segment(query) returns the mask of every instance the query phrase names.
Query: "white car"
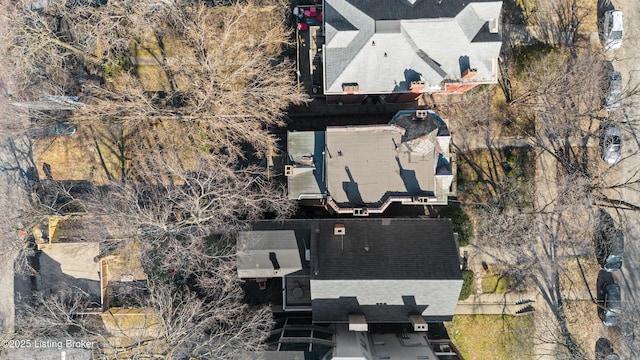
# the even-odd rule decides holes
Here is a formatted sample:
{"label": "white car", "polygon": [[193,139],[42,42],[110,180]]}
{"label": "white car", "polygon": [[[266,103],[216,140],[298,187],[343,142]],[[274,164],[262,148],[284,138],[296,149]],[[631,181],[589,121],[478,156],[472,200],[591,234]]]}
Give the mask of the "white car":
{"label": "white car", "polygon": [[619,128],[615,127],[609,127],[605,132],[604,136],[601,140],[602,152],[603,150],[602,158],[610,165],[614,165],[620,160],[621,156],[621,132]]}
{"label": "white car", "polygon": [[606,50],[615,50],[621,48],[624,33],[623,24],[623,15],[622,11],[616,10],[610,10],[604,13],[603,36],[603,40],[604,46]]}

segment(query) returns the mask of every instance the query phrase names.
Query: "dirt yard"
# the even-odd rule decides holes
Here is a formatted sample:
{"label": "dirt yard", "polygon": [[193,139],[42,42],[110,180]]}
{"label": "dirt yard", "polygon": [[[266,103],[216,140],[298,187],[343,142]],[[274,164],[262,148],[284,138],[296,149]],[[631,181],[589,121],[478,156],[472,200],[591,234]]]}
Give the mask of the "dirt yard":
{"label": "dirt yard", "polygon": [[123,165],[122,160],[124,155],[119,142],[120,135],[118,131],[96,124],[85,124],[79,123],[75,134],[63,136],[36,138],[33,142],[34,159],[37,166],[40,178],[47,178],[51,177],[56,180],[85,180],[90,181],[97,185],[103,185],[113,180],[119,180],[122,176]]}

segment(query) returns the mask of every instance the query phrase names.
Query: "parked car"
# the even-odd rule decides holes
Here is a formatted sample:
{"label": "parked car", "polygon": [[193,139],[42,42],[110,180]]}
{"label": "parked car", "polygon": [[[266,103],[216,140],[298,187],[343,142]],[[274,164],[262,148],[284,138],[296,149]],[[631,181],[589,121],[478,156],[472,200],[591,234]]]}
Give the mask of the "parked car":
{"label": "parked car", "polygon": [[61,123],[56,125],[39,128],[32,129],[29,133],[31,137],[36,137],[59,136],[64,136],[73,135],[77,131],[77,127],[75,124],[67,123]]}
{"label": "parked car", "polygon": [[624,35],[623,22],[623,15],[622,11],[616,10],[610,10],[604,13],[603,34],[603,43],[606,50],[615,50],[620,48],[622,44],[622,40]]}
{"label": "parked car", "polygon": [[599,300],[601,302],[598,307],[598,314],[604,325],[609,326],[616,326],[619,322],[622,309],[621,293],[619,285],[614,282],[607,282],[601,286]]}
{"label": "parked car", "polygon": [[624,238],[623,234],[621,230],[616,228],[611,231],[608,235],[605,245],[606,257],[604,261],[603,269],[609,272],[615,271],[619,270],[622,266],[623,257],[624,249]]}
{"label": "parked car", "polygon": [[609,339],[605,338],[600,338],[596,341],[595,350],[595,360],[620,360],[620,358],[615,352],[612,344]]}
{"label": "parked car", "polygon": [[594,241],[596,252],[596,257],[599,263],[605,271],[610,272],[619,270],[622,266],[624,251],[624,236],[622,231],[617,227],[609,213],[600,208],[596,215],[595,222]]}
{"label": "parked car", "polygon": [[619,128],[615,127],[608,127],[605,131],[604,135],[601,140],[602,153],[602,157],[608,164],[612,165],[616,163],[620,160],[621,156],[621,132]]}
{"label": "parked car", "polygon": [[617,110],[620,106],[620,100],[622,93],[622,76],[620,72],[616,71],[611,71],[608,76],[609,84],[609,88],[606,99],[605,105],[605,109],[609,112]]}

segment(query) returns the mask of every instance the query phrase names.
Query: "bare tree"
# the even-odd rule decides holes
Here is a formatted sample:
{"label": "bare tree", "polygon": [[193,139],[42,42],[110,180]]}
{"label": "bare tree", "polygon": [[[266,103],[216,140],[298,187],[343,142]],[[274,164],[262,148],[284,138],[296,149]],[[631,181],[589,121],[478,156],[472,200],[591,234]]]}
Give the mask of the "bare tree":
{"label": "bare tree", "polygon": [[590,13],[590,9],[581,2],[577,0],[562,0],[553,2],[540,2],[537,7],[535,12],[534,21],[537,26],[537,37],[542,41],[567,47],[571,47],[575,45],[581,35],[582,26],[589,17]]}
{"label": "bare tree", "polygon": [[[117,128],[112,148],[122,163],[122,177],[110,176],[114,183],[94,188],[92,198],[79,203],[88,214],[110,213],[112,221],[104,223],[110,233],[126,227],[135,237],[103,240],[107,250],[133,242],[140,244],[142,262],[149,278],[149,295],[138,301],[159,318],[156,335],[143,334],[129,345],[113,344],[104,326],[89,321],[90,317],[67,315],[84,311],[79,308],[83,294],[45,296],[22,313],[23,333],[50,331],[53,337],[66,334],[47,329],[58,325],[63,330],[71,324],[100,342],[105,352],[125,357],[190,357],[229,358],[261,348],[272,322],[269,308],[246,306],[235,270],[235,233],[245,220],[257,219],[268,213],[280,218],[291,213],[295,205],[286,198],[283,187],[270,181],[257,164],[277,142],[271,130],[281,125],[288,104],[301,102],[305,99],[296,86],[292,64],[281,54],[291,35],[285,25],[285,2],[266,1],[268,6],[259,6],[251,1],[213,8],[203,1],[160,2],[154,6],[142,1],[113,1],[97,6],[75,2],[49,1],[49,7],[32,10],[27,2],[3,3],[1,9],[9,26],[9,35],[0,41],[0,47],[8,56],[1,59],[12,86],[10,103],[39,101],[44,95],[79,96],[83,106],[75,107],[67,120],[96,127]],[[62,179],[49,179],[56,184],[57,193],[42,192],[38,200],[51,213],[65,212],[56,199],[70,192]],[[34,124],[60,120],[44,112],[29,112]]]}

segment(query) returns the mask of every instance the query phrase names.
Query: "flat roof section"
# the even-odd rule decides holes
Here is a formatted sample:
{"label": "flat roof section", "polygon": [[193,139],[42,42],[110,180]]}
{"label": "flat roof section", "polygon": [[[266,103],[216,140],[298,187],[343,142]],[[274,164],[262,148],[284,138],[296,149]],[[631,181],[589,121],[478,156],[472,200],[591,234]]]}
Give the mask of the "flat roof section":
{"label": "flat roof section", "polygon": [[329,127],[326,134],[327,152],[326,160],[327,184],[328,191],[335,202],[343,206],[348,205],[358,206],[370,204],[380,204],[389,196],[397,195],[423,196],[433,194],[434,184],[435,155],[433,150],[421,153],[413,152],[402,144],[403,129],[393,125],[375,125],[371,126],[347,127]]}
{"label": "flat roof section", "polygon": [[288,189],[288,195],[289,199],[299,200],[307,198],[322,198],[326,190],[324,169],[325,131],[303,131],[301,132],[288,132],[287,141],[287,149],[292,169],[290,174],[287,175]]}
{"label": "flat roof section", "polygon": [[39,248],[42,252],[39,257],[40,267],[37,286],[38,290],[46,294],[76,287],[81,289],[89,294],[98,302],[100,301],[100,263],[94,260],[100,255],[98,243],[92,242],[90,243],[66,243],[40,244]]}
{"label": "flat roof section", "polygon": [[239,233],[238,246],[238,253],[237,257],[238,261],[237,269],[239,278],[264,278],[281,277],[295,272],[302,269],[302,264],[294,230],[273,230],[271,231],[248,231]]}

